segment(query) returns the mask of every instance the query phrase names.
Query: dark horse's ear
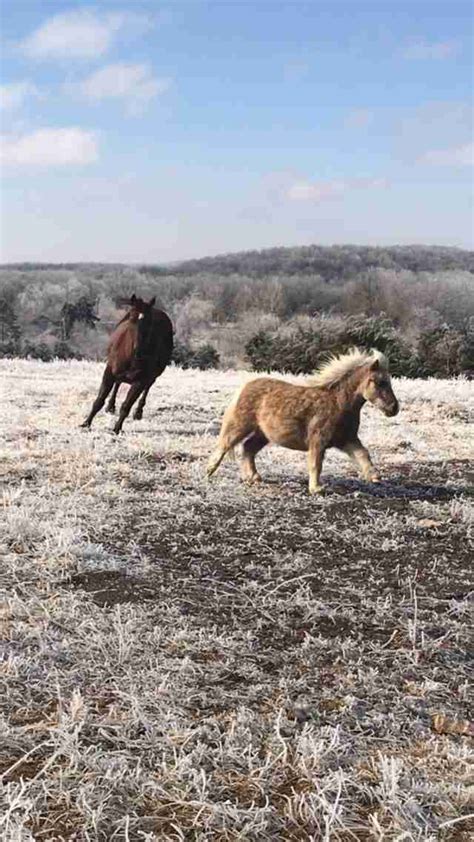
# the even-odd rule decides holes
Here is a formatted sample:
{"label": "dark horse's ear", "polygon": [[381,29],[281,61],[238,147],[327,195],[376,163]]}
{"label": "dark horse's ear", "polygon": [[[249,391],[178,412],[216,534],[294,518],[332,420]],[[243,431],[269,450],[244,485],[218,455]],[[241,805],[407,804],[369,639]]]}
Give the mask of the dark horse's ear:
{"label": "dark horse's ear", "polygon": [[370,366],[370,370],[373,371],[377,371],[380,367],[380,361],[379,359],[375,359],[371,364]]}
{"label": "dark horse's ear", "polygon": [[148,305],[149,307],[153,307],[154,306],[156,301],[156,297],[155,296],[151,298]]}
{"label": "dark horse's ear", "polygon": [[135,294],[131,294],[133,295],[130,298],[130,303],[133,307],[136,303],[137,299]]}

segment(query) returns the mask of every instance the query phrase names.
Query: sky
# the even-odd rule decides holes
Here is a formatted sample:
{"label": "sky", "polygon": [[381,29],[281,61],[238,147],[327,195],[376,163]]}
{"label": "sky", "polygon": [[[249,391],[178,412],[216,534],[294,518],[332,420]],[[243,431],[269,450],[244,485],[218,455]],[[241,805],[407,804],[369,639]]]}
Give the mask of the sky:
{"label": "sky", "polygon": [[309,244],[430,244],[473,248],[473,4],[464,0],[244,0],[102,1],[95,5],[59,0],[1,0],[0,67],[0,261],[159,263],[234,251]]}

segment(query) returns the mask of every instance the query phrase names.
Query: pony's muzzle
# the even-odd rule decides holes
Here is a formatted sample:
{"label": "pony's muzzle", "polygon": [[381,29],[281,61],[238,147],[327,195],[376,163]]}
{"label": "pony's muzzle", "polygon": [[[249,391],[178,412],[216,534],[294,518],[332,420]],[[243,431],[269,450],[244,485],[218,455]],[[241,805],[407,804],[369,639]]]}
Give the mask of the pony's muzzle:
{"label": "pony's muzzle", "polygon": [[393,403],[388,406],[386,406],[384,410],[384,414],[388,417],[392,417],[396,416],[399,412],[399,408],[400,409],[398,400],[395,399]]}

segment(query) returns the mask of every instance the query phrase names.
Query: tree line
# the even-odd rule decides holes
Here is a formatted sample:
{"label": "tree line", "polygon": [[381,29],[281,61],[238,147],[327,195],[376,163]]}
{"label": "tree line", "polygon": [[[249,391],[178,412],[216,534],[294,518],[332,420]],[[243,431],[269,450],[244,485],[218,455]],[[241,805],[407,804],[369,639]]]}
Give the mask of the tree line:
{"label": "tree line", "polygon": [[474,253],[457,249],[422,247],[375,248],[350,246],[312,247],[277,249],[214,257],[168,266],[131,266],[92,264],[69,264],[55,265],[25,264],[0,267],[0,355],[30,356],[42,359],[81,357],[102,359],[110,331],[123,313],[118,302],[134,292],[145,297],[155,295],[159,305],[173,317],[176,333],[175,363],[187,367],[250,366],[257,370],[312,371],[328,351],[339,352],[351,344],[372,345],[386,351],[398,373],[408,376],[450,376],[474,371]]}

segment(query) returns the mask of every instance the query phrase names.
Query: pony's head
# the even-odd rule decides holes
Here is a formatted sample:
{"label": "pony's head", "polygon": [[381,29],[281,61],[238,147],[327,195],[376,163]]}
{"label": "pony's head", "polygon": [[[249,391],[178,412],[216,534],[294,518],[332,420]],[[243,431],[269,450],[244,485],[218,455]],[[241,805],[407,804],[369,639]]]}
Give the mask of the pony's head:
{"label": "pony's head", "polygon": [[396,415],[399,411],[399,403],[393,391],[386,358],[381,354],[377,352],[372,352],[372,357],[364,368],[364,374],[361,383],[360,391],[364,399],[379,409],[387,416],[391,417]]}
{"label": "pony's head", "polygon": [[351,386],[360,397],[377,407],[387,416],[395,416],[399,410],[398,402],[392,390],[387,360],[381,352],[375,349],[369,351],[357,348],[353,348],[344,354],[330,357],[318,370],[309,383],[314,386],[332,389],[346,382],[350,378]]}

